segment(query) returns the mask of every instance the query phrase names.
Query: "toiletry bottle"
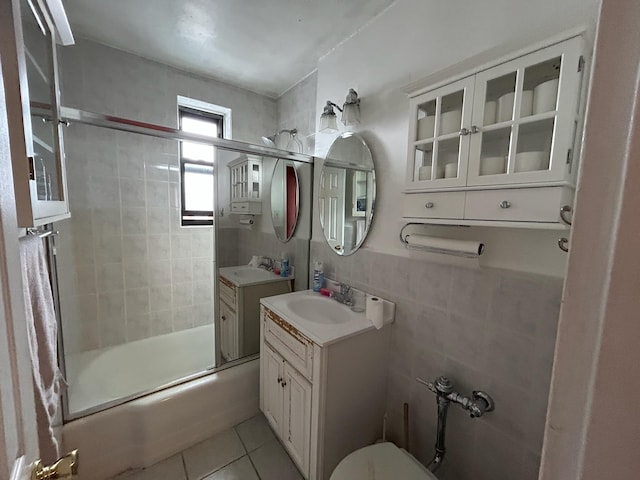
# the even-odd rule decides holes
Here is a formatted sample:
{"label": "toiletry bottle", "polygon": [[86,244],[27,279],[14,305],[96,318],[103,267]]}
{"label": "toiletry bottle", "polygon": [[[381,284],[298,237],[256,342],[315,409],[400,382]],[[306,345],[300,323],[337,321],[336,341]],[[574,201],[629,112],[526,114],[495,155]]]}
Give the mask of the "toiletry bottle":
{"label": "toiletry bottle", "polygon": [[313,292],[319,292],[322,287],[324,283],[323,266],[322,262],[316,261],[313,274]]}
{"label": "toiletry bottle", "polygon": [[289,258],[287,252],[282,252],[281,257],[281,270],[280,275],[283,277],[287,277],[289,274]]}

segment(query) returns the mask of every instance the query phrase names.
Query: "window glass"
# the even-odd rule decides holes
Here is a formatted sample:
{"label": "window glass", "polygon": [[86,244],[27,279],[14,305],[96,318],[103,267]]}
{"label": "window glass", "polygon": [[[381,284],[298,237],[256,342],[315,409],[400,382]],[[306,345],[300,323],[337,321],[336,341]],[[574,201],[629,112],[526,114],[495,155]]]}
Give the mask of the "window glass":
{"label": "window glass", "polygon": [[[213,225],[214,197],[214,174],[215,150],[213,146],[194,142],[181,142],[180,152],[181,174],[181,217],[183,226],[198,225]],[[223,116],[199,111],[189,108],[179,107],[179,119],[180,129],[189,133],[213,137],[222,137]]]}

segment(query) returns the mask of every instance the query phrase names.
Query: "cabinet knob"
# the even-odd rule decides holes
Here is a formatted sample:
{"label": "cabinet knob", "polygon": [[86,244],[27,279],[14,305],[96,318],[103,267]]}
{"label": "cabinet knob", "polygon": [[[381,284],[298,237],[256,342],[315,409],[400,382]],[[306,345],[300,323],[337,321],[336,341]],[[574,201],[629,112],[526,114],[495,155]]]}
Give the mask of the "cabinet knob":
{"label": "cabinet knob", "polygon": [[466,128],[462,128],[459,133],[460,136],[465,136],[470,134],[471,132]]}
{"label": "cabinet knob", "polygon": [[470,130],[469,133],[471,134],[475,134],[480,132],[480,129],[475,125],[473,125]]}
{"label": "cabinet knob", "polygon": [[281,383],[281,386],[284,388],[286,385],[287,384],[286,381],[283,380]]}
{"label": "cabinet knob", "polygon": [[429,209],[434,208],[435,204],[432,202],[428,202],[425,204],[425,208]]}
{"label": "cabinet knob", "polygon": [[226,321],[226,316],[222,315],[221,318],[222,321]]}
{"label": "cabinet knob", "polygon": [[500,202],[499,206],[503,209],[506,209],[511,207],[511,203],[509,201],[503,200],[505,201]]}
{"label": "cabinet knob", "polygon": [[283,379],[280,377],[279,378],[278,376],[277,381],[279,384],[281,383]]}

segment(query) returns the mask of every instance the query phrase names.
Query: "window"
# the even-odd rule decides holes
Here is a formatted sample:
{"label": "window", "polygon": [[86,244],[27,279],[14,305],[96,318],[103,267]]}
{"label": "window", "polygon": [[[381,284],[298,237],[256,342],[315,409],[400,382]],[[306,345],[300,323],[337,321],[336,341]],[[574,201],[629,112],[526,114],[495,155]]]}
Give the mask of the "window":
{"label": "window", "polygon": [[[192,142],[182,141],[180,145],[181,193],[181,226],[213,225],[214,211],[214,176],[215,150],[213,146]],[[224,116],[184,106],[179,106],[179,127],[182,131],[214,137],[223,137]]]}

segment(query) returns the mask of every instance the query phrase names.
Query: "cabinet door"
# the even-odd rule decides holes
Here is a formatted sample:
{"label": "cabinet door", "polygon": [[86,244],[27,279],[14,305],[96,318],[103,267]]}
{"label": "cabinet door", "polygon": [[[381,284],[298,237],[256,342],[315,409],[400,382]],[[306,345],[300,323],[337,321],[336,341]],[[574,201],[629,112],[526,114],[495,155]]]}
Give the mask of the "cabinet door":
{"label": "cabinet door", "polygon": [[474,80],[472,76],[423,94],[412,99],[410,103],[410,120],[407,177],[407,189],[422,190],[432,188],[466,186],[466,178],[469,144],[468,128],[471,124],[471,117],[473,101]]}
{"label": "cabinet door", "polygon": [[31,177],[23,180],[26,188],[27,182],[31,202],[30,206],[19,206],[19,226],[35,226],[48,223],[68,217],[69,212],[68,201],[66,197],[66,179],[64,163],[63,128],[59,120],[59,82],[56,64],[56,47],[53,24],[47,12],[39,8],[39,3],[22,0],[20,4],[22,23],[23,44],[27,83],[28,87],[24,89],[23,95],[27,101],[23,101],[23,106],[27,106],[24,125],[27,154],[31,163]]}
{"label": "cabinet door", "polygon": [[282,383],[284,390],[283,442],[292,457],[305,476],[308,476],[309,466],[311,417],[311,400],[312,388],[310,383],[287,363],[284,362],[284,379]]}
{"label": "cabinet door", "polygon": [[223,302],[220,302],[220,323],[221,341],[220,346],[222,358],[226,361],[231,361],[238,358],[238,342],[237,319],[236,313],[227,305]]}
{"label": "cabinet door", "polygon": [[282,386],[283,378],[283,359],[265,343],[263,343],[263,387],[261,394],[263,398],[263,412],[274,431],[278,433],[282,431],[283,401],[283,390]]}
{"label": "cabinet door", "polygon": [[571,152],[577,127],[580,90],[582,42],[578,37],[518,58],[477,74],[476,79],[469,159],[468,185],[492,185],[543,182],[560,182],[569,180]]}

